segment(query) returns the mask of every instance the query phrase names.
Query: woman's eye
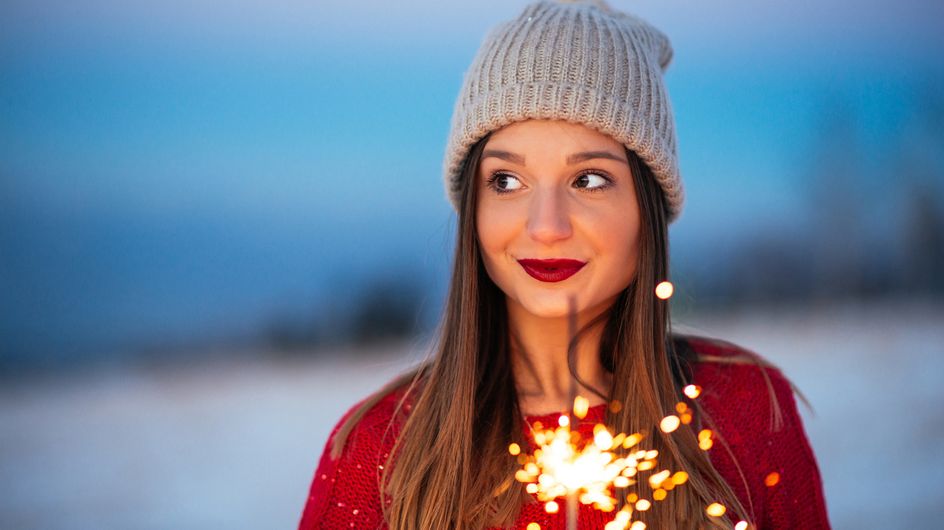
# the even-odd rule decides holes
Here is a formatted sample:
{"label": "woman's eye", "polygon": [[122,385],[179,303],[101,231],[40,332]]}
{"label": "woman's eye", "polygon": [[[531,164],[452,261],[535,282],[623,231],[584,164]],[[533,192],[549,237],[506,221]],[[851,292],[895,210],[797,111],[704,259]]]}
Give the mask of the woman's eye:
{"label": "woman's eye", "polygon": [[515,176],[505,173],[497,173],[491,177],[488,182],[489,186],[495,189],[499,193],[506,193],[520,188],[521,184]]}
{"label": "woman's eye", "polygon": [[583,187],[592,190],[599,190],[605,188],[609,185],[609,179],[597,173],[586,173],[579,176],[577,180],[578,187]]}

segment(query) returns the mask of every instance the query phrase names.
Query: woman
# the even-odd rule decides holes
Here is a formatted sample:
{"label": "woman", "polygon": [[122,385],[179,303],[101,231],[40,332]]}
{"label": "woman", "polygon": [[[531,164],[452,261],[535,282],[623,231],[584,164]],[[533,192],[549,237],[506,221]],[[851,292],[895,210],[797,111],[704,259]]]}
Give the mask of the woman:
{"label": "woman", "polygon": [[[389,528],[394,529],[565,528],[564,509],[552,514],[513,478],[521,464],[507,452],[511,443],[533,450],[536,424],[551,425],[572,406],[574,391],[589,398],[589,412],[574,429],[588,437],[597,421],[617,433],[646,433],[644,448],[658,450],[659,467],[687,473],[688,481],[631,516],[652,528],[828,528],[820,476],[786,378],[756,355],[727,342],[671,333],[668,301],[654,295],[658,284],[668,279],[667,225],[680,214],[683,196],[677,165],[674,124],[661,74],[673,56],[667,37],[644,21],[597,2],[542,2],[528,5],[520,15],[490,31],[466,75],[455,109],[444,168],[448,196],[458,213],[457,244],[446,307],[432,358],[352,408],[332,431],[313,481],[299,528]],[[694,421],[669,434],[658,425],[681,401],[690,405]],[[579,528],[603,528],[614,516],[582,503],[578,512]],[[682,389],[694,383],[703,390],[697,400],[687,399]],[[700,428],[712,431],[710,452],[698,435]],[[640,497],[654,498],[645,480],[635,490]],[[712,502],[726,507],[725,514],[705,511]],[[621,493],[618,508],[628,501]]]}

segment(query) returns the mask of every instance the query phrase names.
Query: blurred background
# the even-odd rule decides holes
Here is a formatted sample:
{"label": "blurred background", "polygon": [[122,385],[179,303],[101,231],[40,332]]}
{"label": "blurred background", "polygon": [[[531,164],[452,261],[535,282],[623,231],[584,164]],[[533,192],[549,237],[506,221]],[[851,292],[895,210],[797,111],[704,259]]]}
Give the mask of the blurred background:
{"label": "blurred background", "polygon": [[[328,432],[346,409],[423,355],[445,298],[456,218],[445,199],[440,170],[452,106],[466,68],[489,26],[518,14],[526,1],[300,2],[172,0],[160,2],[5,0],[0,12],[0,528],[292,528],[297,522]],[[941,412],[944,349],[944,4],[933,0],[865,0],[681,2],[610,0],[611,6],[640,14],[671,37],[676,55],[665,77],[675,113],[687,203],[671,232],[676,327],[737,342],[780,365],[812,402],[814,412],[800,407],[821,468],[834,528],[931,528],[944,516],[944,416]]]}

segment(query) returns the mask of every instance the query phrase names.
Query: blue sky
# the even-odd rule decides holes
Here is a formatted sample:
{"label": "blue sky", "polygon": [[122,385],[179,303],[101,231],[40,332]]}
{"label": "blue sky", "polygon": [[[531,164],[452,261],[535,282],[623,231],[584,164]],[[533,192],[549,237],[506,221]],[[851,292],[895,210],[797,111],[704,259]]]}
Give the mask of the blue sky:
{"label": "blue sky", "polygon": [[[198,337],[253,329],[272,314],[311,311],[334,273],[355,282],[383,260],[400,260],[441,289],[451,246],[451,213],[440,182],[441,158],[453,102],[464,72],[488,26],[515,15],[526,2],[329,2],[174,2],[3,2],[0,38],[0,245],[0,286],[13,295],[0,300],[0,347],[17,355],[110,348],[165,336]],[[699,253],[767,226],[784,229],[808,224],[806,180],[813,171],[811,158],[831,118],[850,113],[860,151],[857,160],[869,195],[884,194],[881,173],[896,165],[904,144],[940,165],[940,148],[920,145],[924,92],[941,88],[944,71],[941,2],[841,1],[820,2],[609,2],[614,8],[634,10],[671,37],[676,55],[666,77],[677,121],[681,165],[688,198],[684,215],[672,228],[673,245],[681,253]]]}

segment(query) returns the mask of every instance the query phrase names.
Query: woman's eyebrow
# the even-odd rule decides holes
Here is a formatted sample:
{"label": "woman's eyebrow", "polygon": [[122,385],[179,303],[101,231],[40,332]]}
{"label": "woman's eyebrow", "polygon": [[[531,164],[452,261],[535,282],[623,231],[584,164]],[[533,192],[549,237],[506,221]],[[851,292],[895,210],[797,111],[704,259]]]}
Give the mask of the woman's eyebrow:
{"label": "woman's eyebrow", "polygon": [[525,160],[523,156],[513,153],[505,151],[492,149],[483,151],[482,158],[483,159],[490,157],[495,157],[514,163],[521,165],[525,165]]}
{"label": "woman's eyebrow", "polygon": [[[588,151],[569,155],[566,159],[566,164],[571,165],[593,159],[609,159],[624,163],[628,163],[625,157],[621,157],[607,151]],[[521,165],[525,165],[525,158],[520,155],[506,151],[492,149],[483,151],[482,159],[490,157],[498,158]]]}
{"label": "woman's eyebrow", "polygon": [[627,158],[613,154],[607,151],[589,151],[587,152],[576,153],[567,157],[566,163],[570,165],[580,162],[593,159],[609,159],[625,163],[628,163]]}

